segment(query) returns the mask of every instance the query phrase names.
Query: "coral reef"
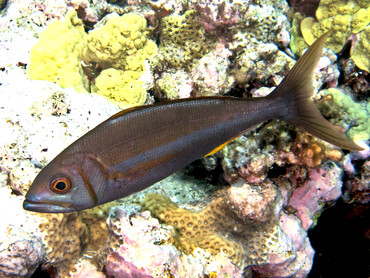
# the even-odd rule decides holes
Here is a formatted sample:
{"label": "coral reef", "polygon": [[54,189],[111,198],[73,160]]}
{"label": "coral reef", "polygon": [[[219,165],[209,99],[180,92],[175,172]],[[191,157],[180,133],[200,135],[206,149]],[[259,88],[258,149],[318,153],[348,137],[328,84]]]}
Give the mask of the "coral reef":
{"label": "coral reef", "polygon": [[[216,198],[206,207],[199,211],[189,210],[180,208],[166,197],[153,194],[148,195],[140,202],[144,209],[149,209],[161,222],[172,226],[174,234],[170,237],[170,241],[180,250],[188,254],[193,254],[197,252],[198,248],[202,248],[213,256],[223,255],[227,257],[242,269],[251,266],[255,272],[270,277],[285,277],[293,275],[297,277],[304,277],[310,271],[314,252],[309,243],[306,232],[302,227],[298,218],[281,212],[281,206],[287,199],[287,195],[282,199],[280,193],[271,182],[254,187],[246,183],[240,187],[235,185],[229,188],[226,195]],[[249,197],[245,201],[245,196]]]}
{"label": "coral reef", "polygon": [[154,88],[156,95],[161,99],[166,99],[170,100],[174,99],[190,97],[193,89],[193,83],[190,74],[182,70],[179,70],[174,73],[168,72],[162,74],[160,78],[156,80],[156,84]]}
{"label": "coral reef", "polygon": [[258,82],[264,84],[271,78],[275,78],[274,83],[275,85],[279,84],[282,79],[294,64],[294,60],[278,49],[275,44],[270,44],[258,43],[250,43],[248,47],[238,55],[233,66],[232,72],[235,77],[235,82],[239,84],[243,84],[251,82]]}
{"label": "coral reef", "polygon": [[146,102],[147,95],[146,91],[143,86],[143,81],[138,80],[141,75],[139,72],[133,71],[125,71],[119,70],[112,68],[104,69],[95,80],[90,90],[94,93],[102,95],[119,103],[120,108],[125,108],[138,105],[142,105]]}
{"label": "coral reef", "polygon": [[[370,26],[367,26],[359,35],[359,40],[355,45],[352,51],[351,52],[351,57],[359,68],[368,72],[370,72],[370,59],[368,58],[368,54],[370,51]],[[370,8],[368,8],[369,12],[368,13],[370,18]]]}
{"label": "coral reef", "polygon": [[[236,277],[306,277],[312,267],[314,252],[306,232],[315,225],[324,209],[341,197],[346,202],[366,206],[369,201],[369,143],[368,62],[368,1],[331,1],[322,0],[315,21],[298,14],[289,15],[286,1],[219,0],[215,1],[88,1],[84,0],[54,1],[9,1],[0,14],[0,94],[1,98],[0,121],[0,220],[0,277],[30,277],[37,267],[57,277]],[[260,126],[233,141],[220,151],[192,165],[182,173],[177,173],[142,192],[120,201],[77,213],[60,215],[30,213],[22,209],[23,196],[36,174],[66,146],[118,110],[117,106],[126,107],[154,102],[152,88],[157,99],[174,99],[186,97],[212,95],[265,96],[277,85],[294,63],[292,51],[300,55],[312,40],[329,26],[335,30],[331,42],[336,52],[350,36],[352,41],[351,55],[325,50],[315,75],[315,88],[326,87],[314,96],[324,116],[344,130],[365,150],[360,152],[344,152],[285,123],[271,122]],[[27,80],[26,71],[32,79],[46,79],[51,81]],[[219,185],[223,178],[232,186]],[[75,91],[92,91],[94,94],[80,94]],[[291,0],[294,7],[303,1]],[[349,26],[334,25],[349,21]]]}
{"label": "coral reef", "polygon": [[[211,50],[214,43],[207,34],[203,25],[201,24],[196,12],[195,10],[190,10],[181,15],[171,15],[162,19],[162,29],[160,35],[160,44],[159,48],[162,56],[160,59],[162,63],[167,63],[174,68],[184,68],[188,70],[193,66],[194,60],[202,57]],[[187,44],[183,44],[185,40]]]}
{"label": "coral reef", "polygon": [[362,166],[359,175],[350,180],[345,183],[346,189],[344,196],[345,201],[351,203],[355,202],[356,203],[368,204],[370,201],[370,161],[365,161]]}
{"label": "coral reef", "polygon": [[203,96],[222,95],[229,91],[234,83],[234,78],[228,73],[228,69],[230,66],[230,62],[229,58],[232,54],[230,50],[225,47],[225,43],[220,42],[213,51],[202,57],[193,67],[192,72],[194,91],[193,96]]}
{"label": "coral reef", "polygon": [[347,2],[337,1],[331,1],[325,0],[320,2],[319,6],[316,12],[317,23],[313,18],[309,17],[305,18],[301,23],[301,28],[302,34],[306,42],[311,45],[315,39],[323,33],[329,30],[333,30],[327,43],[327,47],[334,50],[335,52],[339,52],[342,48],[345,42],[352,33],[360,33],[369,23],[370,19],[369,15],[370,11],[368,8],[369,1],[358,1],[352,0]]}
{"label": "coral reef", "polygon": [[342,170],[333,163],[330,164],[326,163],[323,167],[317,170],[315,169],[311,170],[307,173],[305,182],[294,191],[289,201],[288,206],[292,207],[295,211],[295,215],[299,217],[302,223],[302,227],[306,230],[316,223],[319,213],[322,209],[323,204],[330,201],[338,199],[341,195],[342,179]]}
{"label": "coral reef", "polygon": [[57,267],[59,276],[66,276],[69,272],[71,265],[77,261],[84,245],[86,245],[88,241],[87,228],[85,224],[78,218],[76,213],[70,214],[49,214],[40,217],[39,222],[39,227],[38,227],[43,234],[43,241],[46,246],[45,249],[45,261],[48,263],[43,267],[46,269],[52,267]]}
{"label": "coral reef", "polygon": [[[237,265],[243,266],[254,263],[260,263],[265,262],[268,250],[268,246],[276,244],[277,238],[276,230],[268,224],[261,227],[251,225],[248,230],[242,221],[236,217],[232,210],[233,206],[231,204],[231,209],[227,206],[227,201],[221,198],[214,201],[202,211],[198,213],[181,209],[171,202],[168,198],[158,195],[147,195],[146,199],[142,201],[143,209],[148,209],[163,222],[173,226],[178,233],[173,240],[176,247],[190,255],[198,247],[210,251],[211,255],[224,254],[232,260]],[[243,245],[234,240],[236,238],[243,238],[248,239],[248,244],[247,242]],[[228,230],[228,237],[225,236]]]}
{"label": "coral reef", "polygon": [[213,30],[236,26],[242,22],[244,22],[250,1],[249,0],[233,1],[209,1],[204,0],[200,1],[191,1],[193,6],[200,16],[202,23],[208,32]]}
{"label": "coral reef", "polygon": [[102,272],[97,270],[96,267],[89,263],[87,259],[83,259],[76,267],[77,268],[75,272],[71,274],[71,277],[74,278],[106,278],[106,275]]}
{"label": "coral reef", "polygon": [[211,258],[201,250],[197,250],[193,256],[189,256],[182,254],[174,247],[165,243],[173,236],[171,230],[160,225],[157,219],[152,218],[148,212],[139,213],[139,206],[127,205],[113,209],[108,220],[110,224],[110,238],[121,238],[115,251],[110,253],[107,259],[106,266],[106,273],[115,277],[201,277],[208,276],[212,273],[215,275],[227,275],[233,277],[241,277],[241,271],[226,260],[221,257]]}
{"label": "coral reef", "polygon": [[83,59],[86,64],[95,63],[100,67],[104,69],[111,68],[141,72],[144,72],[145,68],[144,64],[145,60],[154,56],[157,52],[157,45],[152,41],[147,39],[147,26],[145,18],[140,15],[133,13],[129,13],[121,16],[110,16],[102,27],[90,31],[87,37],[87,45],[83,52]]}
{"label": "coral reef", "polygon": [[[333,118],[334,123],[338,124],[343,123],[347,126],[345,127],[352,126],[354,121],[356,121],[356,126],[351,127],[348,132],[348,134],[353,140],[357,142],[362,141],[366,141],[370,139],[370,122],[369,113],[370,113],[368,101],[356,103],[351,97],[350,95],[346,94],[345,90],[337,88],[338,89],[332,88],[320,91],[320,95],[326,96],[326,101],[319,104],[322,110],[324,115]],[[338,113],[338,111],[342,111],[342,113]]]}
{"label": "coral reef", "polygon": [[46,80],[54,82],[65,88],[72,87],[78,91],[83,92],[89,90],[89,83],[87,78],[84,74],[81,62],[82,52],[85,46],[86,40],[86,35],[82,21],[77,16],[76,11],[70,11],[67,15],[64,21],[55,21],[49,25],[47,29],[40,34],[40,38],[31,51],[30,58],[30,63],[28,66],[27,71],[29,78],[36,80]]}
{"label": "coral reef", "polygon": [[[341,51],[346,41],[351,38],[353,42],[354,46],[351,51],[351,56],[359,68],[363,70],[369,71],[370,68],[367,55],[369,42],[369,32],[370,14],[369,1],[359,1],[353,0],[344,2],[337,0],[339,1],[322,0],[316,12],[316,17],[317,21],[312,17],[307,17],[302,20],[301,19],[300,28],[301,33],[306,43],[310,45],[322,34],[327,31],[331,30],[328,42],[327,43],[327,47],[337,52]],[[294,34],[295,38],[294,40],[296,45],[300,42],[299,33],[296,29]],[[293,47],[292,50],[299,55],[302,49],[302,45],[298,47]]]}
{"label": "coral reef", "polygon": [[320,1],[321,0],[288,0],[290,6],[296,11],[306,16],[314,16]]}
{"label": "coral reef", "polygon": [[252,186],[251,184],[245,183],[241,186],[232,187],[227,190],[227,198],[231,206],[236,214],[241,219],[247,220],[256,223],[263,223],[267,221],[271,218],[275,204],[275,202],[279,195],[279,193],[272,183],[271,181],[266,180],[257,186]]}
{"label": "coral reef", "polygon": [[[72,87],[78,91],[90,91],[90,83],[93,79],[92,92],[103,95],[115,101],[121,108],[144,104],[146,99],[146,90],[152,86],[150,68],[145,61],[157,54],[157,47],[155,43],[147,38],[147,26],[145,18],[135,13],[128,13],[122,16],[108,16],[99,23],[100,27],[93,30],[86,34],[82,22],[75,11],[71,11],[64,21],[55,21],[41,34],[39,40],[32,49],[28,74],[31,79],[47,80],[58,83],[62,87]],[[150,79],[140,81],[139,78]],[[99,74],[102,69],[107,69]]]}
{"label": "coral reef", "polygon": [[[37,233],[30,233],[36,225],[31,217],[21,210],[16,207],[21,208],[21,198],[10,194],[11,190],[0,185],[0,192],[1,196],[5,196],[7,197],[0,202],[0,215],[2,223],[0,230],[0,276],[5,278],[12,277],[30,277],[44,258],[44,252],[41,239],[38,237]],[[1,184],[3,183],[3,179],[1,179]]]}

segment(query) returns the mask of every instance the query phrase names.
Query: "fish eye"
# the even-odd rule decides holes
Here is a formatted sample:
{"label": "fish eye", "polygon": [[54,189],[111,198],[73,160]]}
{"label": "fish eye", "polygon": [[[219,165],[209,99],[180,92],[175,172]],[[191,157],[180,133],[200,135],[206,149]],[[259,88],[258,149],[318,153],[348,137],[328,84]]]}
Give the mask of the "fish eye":
{"label": "fish eye", "polygon": [[66,193],[70,190],[72,186],[70,181],[68,178],[64,177],[57,177],[59,178],[55,178],[50,184],[50,189],[55,193],[62,194]]}

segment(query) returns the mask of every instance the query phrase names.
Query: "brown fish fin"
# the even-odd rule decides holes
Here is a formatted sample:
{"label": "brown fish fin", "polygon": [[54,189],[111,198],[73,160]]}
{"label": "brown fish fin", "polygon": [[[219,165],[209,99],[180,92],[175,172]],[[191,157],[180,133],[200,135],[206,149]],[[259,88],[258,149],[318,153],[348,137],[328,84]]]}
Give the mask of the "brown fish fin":
{"label": "brown fish fin", "polygon": [[324,34],[314,42],[308,50],[302,56],[276,89],[267,97],[272,98],[281,98],[281,101],[286,102],[288,109],[288,114],[282,119],[306,131],[319,138],[344,149],[355,151],[359,151],[363,149],[346,136],[339,128],[332,124],[323,117],[317,107],[311,100],[314,90],[313,84],[314,72],[320,58],[325,43],[330,31]]}

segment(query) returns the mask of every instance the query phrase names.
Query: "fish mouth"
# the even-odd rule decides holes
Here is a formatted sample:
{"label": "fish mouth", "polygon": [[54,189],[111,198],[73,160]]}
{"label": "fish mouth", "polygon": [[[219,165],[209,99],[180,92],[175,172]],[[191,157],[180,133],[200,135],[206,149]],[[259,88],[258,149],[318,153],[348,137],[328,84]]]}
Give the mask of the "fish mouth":
{"label": "fish mouth", "polygon": [[49,201],[38,201],[27,199],[25,199],[23,203],[23,207],[25,210],[42,213],[64,213],[76,211],[72,208],[70,208],[70,203],[64,203]]}

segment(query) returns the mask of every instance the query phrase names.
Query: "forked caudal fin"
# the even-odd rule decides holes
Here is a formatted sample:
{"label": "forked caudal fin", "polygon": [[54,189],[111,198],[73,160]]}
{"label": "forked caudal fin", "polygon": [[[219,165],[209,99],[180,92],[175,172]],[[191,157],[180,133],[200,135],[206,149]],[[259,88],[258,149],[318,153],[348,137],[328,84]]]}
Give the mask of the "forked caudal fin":
{"label": "forked caudal fin", "polygon": [[329,34],[329,31],[316,40],[306,52],[301,57],[280,84],[268,97],[273,98],[280,98],[287,103],[289,114],[283,119],[286,121],[302,129],[319,138],[344,149],[355,151],[363,150],[364,149],[357,145],[335,126],[325,119],[320,113],[317,107],[310,99],[314,92],[313,81],[315,69],[321,56],[322,50]]}

